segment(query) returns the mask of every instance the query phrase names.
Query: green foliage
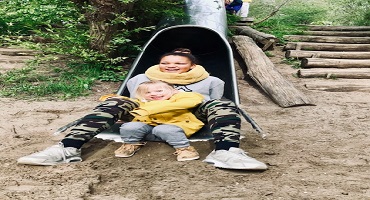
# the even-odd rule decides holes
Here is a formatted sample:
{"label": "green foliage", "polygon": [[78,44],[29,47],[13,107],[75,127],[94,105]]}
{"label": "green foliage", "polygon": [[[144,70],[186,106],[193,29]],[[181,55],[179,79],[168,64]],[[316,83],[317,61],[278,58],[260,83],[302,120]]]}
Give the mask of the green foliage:
{"label": "green foliage", "polygon": [[[182,9],[183,0],[161,0],[151,1],[137,0],[132,13],[115,13],[115,17],[106,23],[119,27],[108,44],[107,51],[103,52],[92,50],[89,44],[92,39],[89,25],[85,18],[86,12],[99,10],[91,5],[85,4],[75,4],[69,0],[2,0],[0,4],[0,40],[3,46],[20,46],[28,48],[42,50],[47,57],[37,59],[26,69],[13,71],[0,75],[1,96],[14,96],[37,95],[42,96],[55,95],[66,98],[87,94],[95,80],[112,81],[123,81],[128,72],[121,66],[128,66],[136,56],[141,49],[140,48],[148,39],[155,26],[164,15],[176,17],[185,15]],[[67,63],[68,68],[54,68],[51,63],[49,68],[54,69],[53,73],[59,74],[51,76],[39,70],[40,63],[60,61],[60,56],[51,55],[62,55],[70,59],[61,61]],[[134,0],[118,0],[123,3],[130,3]]]}
{"label": "green foliage", "polygon": [[49,70],[42,73],[40,73],[39,64],[36,68],[31,62],[30,67],[18,70],[12,70],[4,74],[0,74],[0,86],[1,90],[0,95],[2,97],[13,97],[17,98],[30,97],[37,97],[35,98],[44,97],[61,98],[63,99],[72,98],[89,94],[91,87],[100,74],[100,69],[85,64],[77,63],[69,63],[68,66],[48,66],[48,68],[43,70]]}
{"label": "green foliage", "polygon": [[236,15],[228,13],[227,14],[227,24],[230,25],[235,25],[237,22],[238,21],[240,20],[240,17]]}
{"label": "green foliage", "polygon": [[[293,35],[301,34],[304,30],[304,26],[296,26],[302,24],[309,24],[313,23],[317,21],[321,21],[326,14],[327,10],[324,6],[319,6],[309,1],[294,1],[289,4],[284,5],[274,16],[263,22],[252,27],[263,32],[268,33],[274,35],[279,38],[280,42],[284,43],[283,35],[295,34]],[[264,9],[272,13],[276,6],[268,5],[259,5],[265,7],[273,7],[269,9]],[[265,15],[269,14],[265,11]],[[252,10],[251,8],[251,14],[253,14]],[[257,19],[254,21],[258,21],[258,17]],[[261,18],[262,16],[259,14]]]}
{"label": "green foliage", "polygon": [[69,23],[71,19],[78,18],[80,14],[73,6],[72,2],[67,0],[4,0],[0,2],[0,14],[2,17],[3,22],[7,24],[5,31],[11,34],[26,34],[26,35],[35,30],[45,30],[49,28],[53,25],[60,25],[64,23]]}
{"label": "green foliage", "polygon": [[370,1],[368,0],[330,0],[332,6],[331,7],[331,14],[330,18],[334,21],[338,21],[340,25],[348,25],[369,26],[370,24]]}
{"label": "green foliage", "polygon": [[268,57],[275,57],[275,55],[269,51],[264,51],[265,55]]}
{"label": "green foliage", "polygon": [[260,31],[272,34],[278,37],[283,44],[285,42],[282,37],[283,35],[294,34],[301,34],[304,28],[296,25],[303,24],[328,25],[370,25],[370,1],[365,0],[290,0],[288,4],[286,4],[275,13],[274,12],[286,0],[281,0],[271,1],[268,0],[264,1],[253,1],[250,5],[250,16],[254,17],[256,22],[266,18],[272,13],[275,14],[262,23],[258,24],[253,27]]}
{"label": "green foliage", "polygon": [[185,14],[183,10],[183,6],[184,2],[181,0],[157,0],[153,1],[143,0],[138,0],[135,4],[135,8],[133,12],[133,14],[135,17],[135,21],[142,25],[139,26],[143,26],[145,24],[152,24],[156,25],[156,23],[165,17],[170,18],[181,18],[185,17]]}
{"label": "green foliage", "polygon": [[282,62],[286,64],[291,65],[292,68],[297,69],[301,68],[301,64],[300,66],[301,62],[299,60],[292,58],[284,58]]}

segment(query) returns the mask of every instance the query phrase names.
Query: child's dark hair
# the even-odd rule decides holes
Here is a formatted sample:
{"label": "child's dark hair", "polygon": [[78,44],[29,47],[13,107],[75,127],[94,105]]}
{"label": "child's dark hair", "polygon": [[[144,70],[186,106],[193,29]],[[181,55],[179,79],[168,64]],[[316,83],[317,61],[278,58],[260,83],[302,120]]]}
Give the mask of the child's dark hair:
{"label": "child's dark hair", "polygon": [[173,55],[174,56],[180,56],[188,58],[191,62],[193,64],[198,64],[198,61],[196,57],[190,53],[184,53],[176,51],[177,52],[171,52],[163,54],[160,58],[159,61],[163,59],[161,58],[165,58],[164,57]]}

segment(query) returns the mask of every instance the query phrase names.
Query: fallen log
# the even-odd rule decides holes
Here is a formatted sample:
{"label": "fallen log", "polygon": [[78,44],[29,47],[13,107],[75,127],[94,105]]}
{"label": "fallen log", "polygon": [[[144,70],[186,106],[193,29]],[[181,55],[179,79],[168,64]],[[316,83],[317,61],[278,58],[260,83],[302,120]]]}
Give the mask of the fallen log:
{"label": "fallen log", "polygon": [[314,68],[310,69],[299,69],[297,73],[298,77],[303,78],[328,78],[326,79],[333,78],[337,78],[358,79],[370,79],[370,69],[368,68],[350,68],[346,69],[330,68]]}
{"label": "fallen log", "polygon": [[312,90],[318,90],[332,92],[350,92],[354,91],[369,92],[370,90],[370,82],[366,80],[360,79],[358,80],[353,79],[349,80],[330,80],[316,81],[312,83],[307,83],[304,85],[307,89]]}
{"label": "fallen log", "polygon": [[299,42],[289,42],[284,46],[283,50],[302,50],[321,51],[370,51],[370,44],[347,44],[327,43],[319,43]]}
{"label": "fallen log", "polygon": [[264,33],[256,30],[248,26],[242,26],[244,27],[237,26],[233,26],[229,28],[231,28],[235,30],[237,35],[243,35],[247,36],[251,38],[259,45],[260,45],[263,51],[269,50],[273,49],[275,45],[278,41],[278,37],[277,39],[274,35]]}
{"label": "fallen log", "polygon": [[301,67],[304,68],[370,68],[370,59],[336,59],[316,58],[303,58],[301,62]]}
{"label": "fallen log", "polygon": [[309,29],[307,30],[316,31],[370,31],[370,26],[330,26],[312,25],[304,25]]}
{"label": "fallen log", "polygon": [[272,99],[275,102],[282,107],[289,107],[303,105],[313,105],[307,97],[301,92],[295,88],[293,84],[285,79],[276,69],[273,64],[270,60],[264,53],[255,43],[252,38],[245,36],[233,36],[232,40],[235,45],[238,52],[243,59],[247,67],[248,74]]}
{"label": "fallen log", "polygon": [[343,59],[370,59],[370,52],[350,52],[330,51],[311,51],[291,50],[287,50],[285,54],[286,59],[287,58],[294,58],[298,59],[307,58],[324,58]]}
{"label": "fallen log", "polygon": [[285,34],[284,39],[291,41],[300,42],[308,42],[327,43],[336,43],[355,44],[370,44],[370,37],[348,37],[328,36],[317,36],[299,35],[286,35]]}
{"label": "fallen log", "polygon": [[340,31],[304,31],[303,34],[305,35],[322,36],[335,36],[352,37],[369,37],[370,35],[370,31],[351,31],[353,32],[343,31],[344,32]]}

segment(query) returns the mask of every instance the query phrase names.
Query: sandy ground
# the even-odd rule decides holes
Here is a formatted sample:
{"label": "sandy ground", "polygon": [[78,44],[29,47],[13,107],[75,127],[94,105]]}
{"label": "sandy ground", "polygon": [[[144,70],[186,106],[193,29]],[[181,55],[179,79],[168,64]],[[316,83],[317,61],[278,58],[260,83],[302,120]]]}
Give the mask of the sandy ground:
{"label": "sandy ground", "polygon": [[133,157],[126,159],[114,157],[113,153],[120,143],[98,139],[94,139],[83,147],[83,162],[53,166],[28,166],[15,164],[17,158],[43,149],[58,142],[64,135],[55,136],[51,134],[58,128],[88,113],[96,104],[99,96],[113,91],[118,88],[118,84],[102,84],[94,88],[94,94],[88,97],[67,101],[24,101],[5,98],[0,98],[1,111],[0,138],[0,199],[33,199],[136,200],[169,199],[237,200],[256,199],[370,199],[369,147],[370,101],[369,92],[330,92],[305,89],[303,85],[318,79],[298,79],[291,75],[297,71],[282,63],[283,54],[278,47],[274,52],[276,56],[271,58],[278,70],[290,81],[313,101],[317,106],[303,106],[288,108],[282,108],[275,104],[252,83],[245,81],[238,70],[242,105],[265,132],[269,133],[268,139],[263,140],[258,136],[247,122],[243,123],[243,136],[241,147],[254,157],[268,164],[269,170],[262,172],[238,171],[218,169],[201,161],[212,151],[212,142],[196,142],[192,144],[200,151],[201,160],[186,162],[177,162],[172,148],[162,143],[149,143]]}

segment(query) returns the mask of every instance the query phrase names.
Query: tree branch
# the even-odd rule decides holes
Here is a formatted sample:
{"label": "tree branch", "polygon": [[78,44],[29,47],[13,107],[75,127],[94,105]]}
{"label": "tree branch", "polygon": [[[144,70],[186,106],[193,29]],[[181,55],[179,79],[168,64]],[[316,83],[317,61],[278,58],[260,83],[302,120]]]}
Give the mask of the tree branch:
{"label": "tree branch", "polygon": [[263,22],[267,20],[273,16],[286,4],[290,1],[292,0],[287,0],[284,2],[279,6],[275,8],[276,9],[272,11],[268,16],[257,22],[253,23],[253,25],[256,25]]}

